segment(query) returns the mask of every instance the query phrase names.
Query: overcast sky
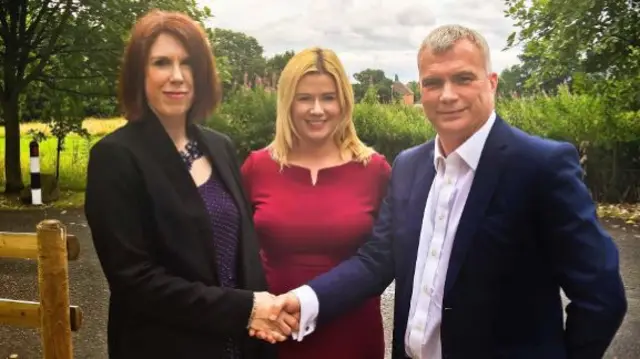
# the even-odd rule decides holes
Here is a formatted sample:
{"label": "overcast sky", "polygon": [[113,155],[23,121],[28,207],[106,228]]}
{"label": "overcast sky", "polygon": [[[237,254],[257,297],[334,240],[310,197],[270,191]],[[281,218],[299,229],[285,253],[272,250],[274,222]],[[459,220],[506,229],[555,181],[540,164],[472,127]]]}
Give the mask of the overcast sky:
{"label": "overcast sky", "polygon": [[517,56],[520,50],[502,51],[506,44],[507,35],[514,29],[511,20],[504,18],[504,0],[440,0],[436,1],[414,0],[204,0],[197,0],[200,4],[210,7],[215,18],[210,25],[243,32],[256,38],[263,47],[267,56],[283,52],[290,49],[296,51],[316,45],[333,49],[342,60],[349,76],[367,68],[381,68],[390,79],[397,73],[401,82],[417,80],[416,54],[420,43],[429,30],[441,24],[457,23],[475,28],[485,35],[490,46],[494,70],[498,72],[507,67],[518,62]]}

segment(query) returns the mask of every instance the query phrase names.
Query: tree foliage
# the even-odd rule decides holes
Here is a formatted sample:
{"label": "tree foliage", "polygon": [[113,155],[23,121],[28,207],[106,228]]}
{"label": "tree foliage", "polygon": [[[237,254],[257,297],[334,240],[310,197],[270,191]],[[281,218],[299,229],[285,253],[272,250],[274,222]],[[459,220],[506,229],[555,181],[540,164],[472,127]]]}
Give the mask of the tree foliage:
{"label": "tree foliage", "polygon": [[384,103],[390,103],[393,99],[391,88],[393,82],[391,79],[387,78],[383,70],[377,69],[366,69],[353,75],[354,79],[359,82],[354,85],[354,95],[357,101],[364,99],[368,90],[372,85],[375,90],[379,102]]}
{"label": "tree foliage", "polygon": [[289,50],[280,54],[276,54],[266,60],[266,69],[268,73],[279,75],[282,71],[291,58],[295,55],[295,51]]}
{"label": "tree foliage", "polygon": [[[637,153],[640,116],[640,53],[640,0],[504,0],[507,5],[506,16],[514,20],[517,28],[508,38],[508,47],[523,45],[522,63],[512,72],[503,73],[507,79],[512,75],[515,79],[511,85],[525,79],[525,93],[543,92],[539,99],[546,99],[547,94],[555,95],[554,101],[544,101],[558,105],[560,120],[583,132],[583,139],[578,144],[586,153],[594,150],[588,146],[597,146],[600,153],[608,156],[606,161],[597,162],[597,172],[592,172],[603,184],[615,186],[623,181],[625,170],[639,168],[640,158]],[[579,99],[579,111],[569,111],[569,99]],[[623,197],[635,189],[617,188],[614,192]],[[547,114],[552,108],[547,107],[542,110]]]}
{"label": "tree foliage", "polygon": [[[633,88],[640,84],[640,2],[636,0],[505,0],[507,7],[506,16],[514,20],[518,30],[509,35],[507,47],[524,44],[523,65],[529,75],[527,85],[534,88],[555,87],[559,84],[566,83],[572,85],[576,78],[580,78],[583,89],[588,88],[600,92],[612,89]],[[636,91],[617,93],[625,97],[623,101],[636,109],[640,108]]]}
{"label": "tree foliage", "polygon": [[521,64],[516,64],[503,70],[500,74],[497,91],[500,98],[507,98],[520,96],[526,93],[525,85],[529,76]]}
{"label": "tree foliage", "polygon": [[413,92],[414,96],[414,103],[419,103],[421,100],[421,88],[418,82],[416,81],[411,81],[407,83],[407,87]]}
{"label": "tree foliage", "polygon": [[264,49],[255,38],[247,35],[243,33],[230,30],[217,28],[212,31],[212,37],[214,52],[217,57],[223,57],[228,64],[230,75],[230,83],[240,85],[245,84],[245,75],[247,82],[253,83],[257,76],[261,77],[265,76],[266,60],[263,56]]}

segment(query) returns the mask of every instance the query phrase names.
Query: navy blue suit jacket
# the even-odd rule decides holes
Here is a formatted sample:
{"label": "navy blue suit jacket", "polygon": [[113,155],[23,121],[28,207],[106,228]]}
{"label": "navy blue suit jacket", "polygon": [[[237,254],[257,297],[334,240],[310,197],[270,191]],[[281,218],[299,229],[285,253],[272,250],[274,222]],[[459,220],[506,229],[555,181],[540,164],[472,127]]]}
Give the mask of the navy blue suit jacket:
{"label": "navy blue suit jacket", "polygon": [[[510,126],[498,117],[487,139],[455,238],[445,284],[441,331],[443,357],[458,359],[506,358],[511,359],[579,359],[602,358],[621,323],[627,308],[624,289],[619,270],[618,251],[612,239],[599,224],[594,204],[582,179],[577,150],[572,145],[534,137]],[[421,223],[429,190],[435,174],[433,163],[434,141],[402,151],[394,160],[391,181],[371,237],[356,255],[309,283],[319,299],[318,326],[349,310],[369,297],[380,294],[395,280],[395,313],[392,351],[394,359],[406,358],[404,339],[410,305]],[[560,287],[571,301],[567,308],[566,329],[564,325]]]}

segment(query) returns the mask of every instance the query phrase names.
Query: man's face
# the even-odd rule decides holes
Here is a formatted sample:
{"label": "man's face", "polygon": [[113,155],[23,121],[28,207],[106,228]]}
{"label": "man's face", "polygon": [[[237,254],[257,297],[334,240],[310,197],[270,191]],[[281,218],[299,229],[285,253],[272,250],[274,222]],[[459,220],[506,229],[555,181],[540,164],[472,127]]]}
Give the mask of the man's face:
{"label": "man's face", "polygon": [[497,84],[497,73],[487,73],[485,58],[481,50],[468,40],[459,40],[451,49],[439,54],[433,54],[429,48],[423,50],[419,57],[419,70],[421,86],[421,100],[425,114],[441,137],[464,141],[486,122],[494,107],[494,101]]}

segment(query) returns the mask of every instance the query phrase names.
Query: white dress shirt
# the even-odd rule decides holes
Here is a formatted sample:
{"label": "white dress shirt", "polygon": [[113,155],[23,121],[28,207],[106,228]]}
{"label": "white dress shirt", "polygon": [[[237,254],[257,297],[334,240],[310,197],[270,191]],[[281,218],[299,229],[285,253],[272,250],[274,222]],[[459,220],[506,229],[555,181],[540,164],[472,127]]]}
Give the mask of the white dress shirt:
{"label": "white dress shirt", "polygon": [[[458,224],[462,214],[486,140],[495,120],[495,112],[493,112],[487,122],[458,148],[447,156],[443,156],[439,143],[439,136],[435,138],[434,165],[436,173],[429,192],[423,218],[415,269],[410,309],[405,337],[405,350],[407,355],[414,359],[441,359],[440,325],[442,317],[444,289],[450,255]],[[310,287],[303,286],[292,291],[298,296],[301,303],[301,316],[300,327],[303,331],[293,334],[293,338],[300,341],[314,330],[319,306],[317,297]]]}

